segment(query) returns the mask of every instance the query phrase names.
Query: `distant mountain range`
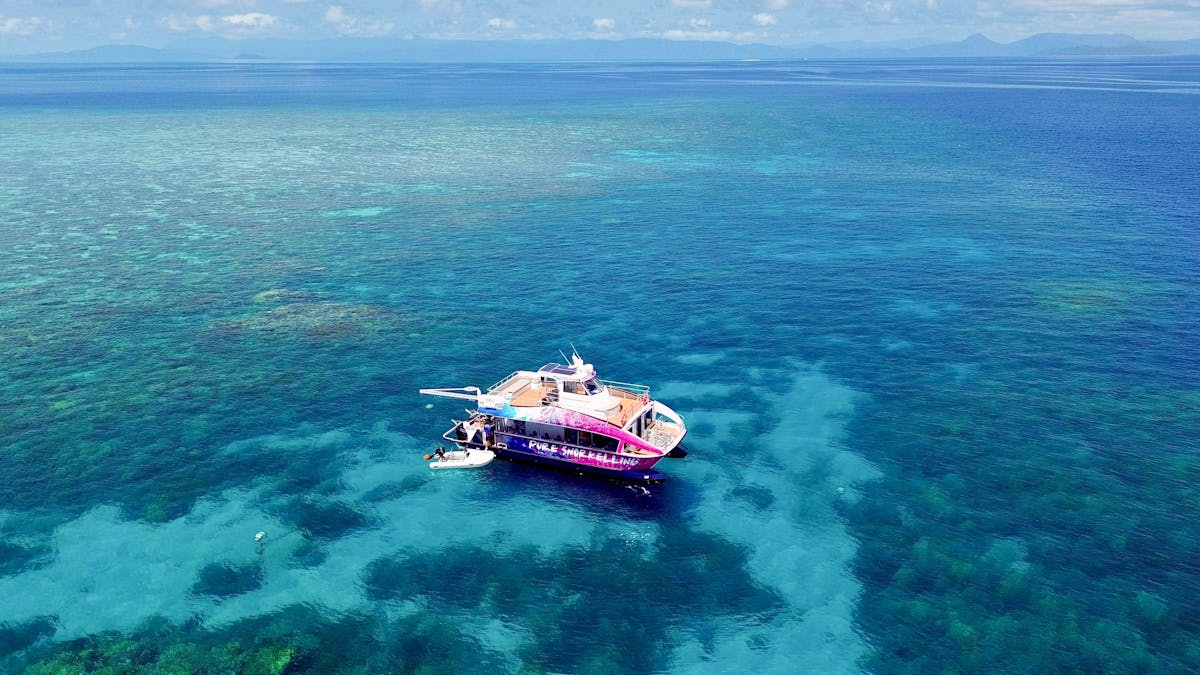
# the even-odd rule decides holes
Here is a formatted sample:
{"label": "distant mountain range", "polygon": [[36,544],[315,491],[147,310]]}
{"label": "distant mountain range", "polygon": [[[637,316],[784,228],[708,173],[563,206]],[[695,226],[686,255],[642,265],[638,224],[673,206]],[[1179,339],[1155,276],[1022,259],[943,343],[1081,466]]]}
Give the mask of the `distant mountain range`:
{"label": "distant mountain range", "polygon": [[85,63],[250,60],[335,62],[495,62],[518,61],[690,61],[758,59],[770,60],[869,58],[1003,57],[1015,58],[1116,57],[1200,55],[1200,39],[1173,41],[1146,41],[1120,34],[1069,34],[1043,33],[1010,43],[997,43],[978,33],[958,42],[940,43],[930,40],[908,40],[883,43],[850,42],[786,47],[769,45],[651,39],[599,40],[454,41],[386,38],[306,40],[267,39],[235,40],[212,38],[181,41],[162,49],[131,45],[110,45],[76,51],[0,57],[0,61]]}

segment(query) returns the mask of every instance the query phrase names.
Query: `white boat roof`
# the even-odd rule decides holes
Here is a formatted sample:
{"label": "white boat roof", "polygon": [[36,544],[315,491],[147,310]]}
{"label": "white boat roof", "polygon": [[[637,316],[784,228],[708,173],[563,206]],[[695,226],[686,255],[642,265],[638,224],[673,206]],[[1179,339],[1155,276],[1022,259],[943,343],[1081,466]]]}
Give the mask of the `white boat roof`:
{"label": "white boat roof", "polygon": [[578,361],[570,366],[557,363],[547,363],[538,369],[537,374],[544,376],[550,376],[555,379],[566,380],[585,380],[596,375],[593,365]]}

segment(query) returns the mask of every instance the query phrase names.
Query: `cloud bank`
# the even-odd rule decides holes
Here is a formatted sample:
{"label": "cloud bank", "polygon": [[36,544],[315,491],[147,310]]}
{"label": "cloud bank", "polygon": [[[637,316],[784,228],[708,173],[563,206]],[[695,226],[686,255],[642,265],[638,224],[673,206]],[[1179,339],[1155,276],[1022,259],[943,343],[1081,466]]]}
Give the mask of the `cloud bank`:
{"label": "cloud bank", "polygon": [[575,39],[592,37],[751,42],[787,46],[856,40],[873,41],[920,38],[946,43],[980,32],[997,41],[1012,41],[1038,32],[1126,33],[1142,39],[1162,40],[1200,38],[1200,0],[873,0],[801,3],[790,0],[679,0],[602,0],[583,6],[540,0],[512,4],[472,3],[461,0],[418,0],[401,4],[390,0],[170,0],[105,0],[103,12],[80,0],[49,0],[42,2],[0,0],[0,53],[79,49],[115,42],[161,47],[188,36],[210,35],[231,38],[270,37],[296,39],[357,38],[390,36],[453,39]]}

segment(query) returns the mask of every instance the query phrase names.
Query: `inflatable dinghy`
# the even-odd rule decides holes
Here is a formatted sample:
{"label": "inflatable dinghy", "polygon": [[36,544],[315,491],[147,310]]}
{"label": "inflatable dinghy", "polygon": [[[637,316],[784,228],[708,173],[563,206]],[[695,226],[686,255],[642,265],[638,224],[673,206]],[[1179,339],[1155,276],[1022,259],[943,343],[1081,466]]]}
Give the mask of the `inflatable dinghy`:
{"label": "inflatable dinghy", "polygon": [[430,469],[478,468],[491,463],[495,457],[495,452],[488,450],[475,449],[469,451],[447,451],[444,458],[429,463]]}

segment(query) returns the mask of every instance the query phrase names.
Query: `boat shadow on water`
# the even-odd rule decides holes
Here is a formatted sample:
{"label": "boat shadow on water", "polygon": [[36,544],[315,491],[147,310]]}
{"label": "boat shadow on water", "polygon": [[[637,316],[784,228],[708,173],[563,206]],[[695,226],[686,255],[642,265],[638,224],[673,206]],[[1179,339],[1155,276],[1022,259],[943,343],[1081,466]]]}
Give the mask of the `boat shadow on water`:
{"label": "boat shadow on water", "polygon": [[[698,489],[687,485],[687,481],[675,478],[660,484],[638,484],[586,474],[580,475],[565,469],[547,470],[547,467],[515,461],[495,461],[483,470],[489,475],[479,485],[490,494],[480,498],[489,501],[520,495],[533,495],[548,503],[561,502],[601,513],[624,518],[658,520],[667,515],[680,512],[682,498],[694,494]],[[437,479],[451,479],[462,472],[445,471],[436,473]]]}

